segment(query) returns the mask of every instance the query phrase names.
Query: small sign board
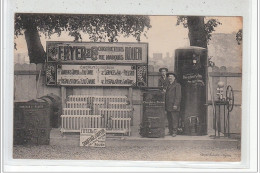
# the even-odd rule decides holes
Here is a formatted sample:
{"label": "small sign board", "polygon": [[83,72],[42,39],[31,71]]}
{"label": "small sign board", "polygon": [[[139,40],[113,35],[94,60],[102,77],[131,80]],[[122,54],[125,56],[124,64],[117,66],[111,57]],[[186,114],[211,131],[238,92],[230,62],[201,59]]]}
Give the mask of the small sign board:
{"label": "small sign board", "polygon": [[106,129],[104,128],[83,128],[85,129],[81,129],[80,138],[80,146],[93,147],[105,147],[106,133]]}

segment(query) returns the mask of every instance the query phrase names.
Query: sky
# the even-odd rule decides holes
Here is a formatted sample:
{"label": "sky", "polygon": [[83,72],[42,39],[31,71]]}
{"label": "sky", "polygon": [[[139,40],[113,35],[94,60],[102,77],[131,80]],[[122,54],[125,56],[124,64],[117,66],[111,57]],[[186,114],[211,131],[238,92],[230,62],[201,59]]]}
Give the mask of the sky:
{"label": "sky", "polygon": [[[149,45],[149,57],[151,57],[153,53],[163,53],[164,56],[168,51],[171,56],[176,48],[182,47],[189,46],[188,31],[187,27],[186,29],[181,25],[176,26],[177,16],[150,16],[150,19],[152,27],[148,30],[146,39],[143,35],[141,38],[141,42],[147,42]],[[229,33],[236,32],[240,29],[242,29],[242,21],[240,17],[211,17],[219,20],[223,24],[216,27],[214,33]],[[50,40],[43,35],[41,37],[41,41],[45,50],[46,48],[46,41],[73,41],[73,37],[68,36],[68,34],[64,33],[59,37],[56,35],[52,35]],[[15,54],[19,53],[23,53],[27,54],[27,49],[26,42],[24,36],[20,36],[14,40],[17,44],[17,50],[15,50]],[[127,38],[119,37],[117,42],[136,42],[135,38],[131,37]],[[82,40],[84,42],[89,42],[88,35],[84,34]]]}

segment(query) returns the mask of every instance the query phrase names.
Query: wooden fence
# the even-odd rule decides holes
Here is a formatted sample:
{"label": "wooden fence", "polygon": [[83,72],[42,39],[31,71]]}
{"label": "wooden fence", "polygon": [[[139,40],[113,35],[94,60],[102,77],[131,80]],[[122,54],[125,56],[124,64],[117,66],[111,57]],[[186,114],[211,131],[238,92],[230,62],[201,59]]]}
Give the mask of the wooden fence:
{"label": "wooden fence", "polygon": [[[61,97],[63,90],[61,87],[51,87],[45,85],[45,76],[42,64],[34,65],[36,64],[16,64],[14,74],[14,101],[26,101],[38,98],[45,95],[52,93],[57,95]],[[242,94],[241,90],[242,86],[242,76],[241,69],[237,68],[233,68],[219,67],[221,68],[214,67],[209,73],[209,83],[211,87],[212,94],[208,88],[208,95],[209,103],[211,103],[211,99],[214,99],[216,95],[216,90],[218,81],[223,81],[225,84],[225,88],[229,85],[233,86],[235,101],[234,109],[230,115],[230,127],[231,133],[240,133],[241,129],[241,112]],[[142,99],[142,92],[138,89],[129,89],[125,87],[88,87],[88,89],[81,87],[66,87],[66,92],[65,100],[70,95],[104,95],[102,96],[116,95],[129,96],[134,108],[134,125],[138,126],[140,122],[142,111],[141,107]],[[159,72],[154,72],[151,70],[149,70],[148,75],[148,87],[154,87],[158,85],[158,80],[160,76]],[[209,129],[213,129],[213,113],[212,106],[208,106],[208,125]]]}
{"label": "wooden fence", "polygon": [[14,69],[14,101],[27,101],[33,99],[35,99],[48,94],[51,93],[55,94],[59,96],[60,96],[60,88],[56,87],[49,87],[45,85],[45,78],[42,64],[34,65],[36,64],[15,64]]}
{"label": "wooden fence", "polygon": [[[208,102],[210,105],[212,99],[216,101],[217,84],[219,81],[223,81],[225,85],[224,88],[226,89],[229,84],[233,89],[234,95],[234,107],[232,111],[230,113],[230,133],[241,133],[241,119],[242,114],[241,110],[242,100],[242,75],[241,70],[237,69],[239,68],[228,69],[224,67],[220,67],[222,68],[214,68],[211,73],[210,71],[209,74],[209,86],[207,86],[212,88],[207,90],[209,91],[208,96],[209,101]],[[213,109],[211,104],[208,108],[208,126],[211,130],[214,126],[213,125]],[[221,129],[223,131],[224,126],[222,122]],[[223,122],[222,118],[221,121]],[[209,92],[212,91],[211,93]]]}

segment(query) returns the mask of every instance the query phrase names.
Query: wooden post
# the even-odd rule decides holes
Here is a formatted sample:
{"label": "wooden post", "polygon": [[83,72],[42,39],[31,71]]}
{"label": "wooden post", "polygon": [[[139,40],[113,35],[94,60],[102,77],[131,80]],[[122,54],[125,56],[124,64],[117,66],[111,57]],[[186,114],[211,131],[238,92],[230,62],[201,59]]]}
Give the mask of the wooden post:
{"label": "wooden post", "polygon": [[[130,104],[130,107],[133,108],[133,88],[131,87],[129,87],[128,92],[128,96]],[[131,121],[130,125],[133,126],[133,120],[134,116],[133,118],[134,109],[132,109],[132,114]]]}
{"label": "wooden post", "polygon": [[61,88],[61,98],[62,104],[62,108],[65,108],[66,102],[66,89],[63,85]]}
{"label": "wooden post", "polygon": [[131,87],[129,87],[128,93],[128,97],[130,102],[130,106],[134,105],[133,104],[133,88]]}

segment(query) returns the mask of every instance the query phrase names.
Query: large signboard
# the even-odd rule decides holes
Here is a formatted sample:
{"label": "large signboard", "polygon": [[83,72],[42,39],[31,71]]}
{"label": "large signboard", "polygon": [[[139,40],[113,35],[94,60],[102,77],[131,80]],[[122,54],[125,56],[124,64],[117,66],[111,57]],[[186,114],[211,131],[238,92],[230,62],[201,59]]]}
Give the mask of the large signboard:
{"label": "large signboard", "polygon": [[119,63],[142,64],[147,64],[148,54],[148,43],[108,43],[86,42],[47,42],[47,62],[80,63]]}
{"label": "large signboard", "polygon": [[46,84],[56,86],[107,86],[140,87],[147,86],[148,60],[148,43],[102,43],[90,42],[86,43],[80,42],[47,42],[47,52],[46,75]]}
{"label": "large signboard", "polygon": [[80,146],[93,147],[105,147],[106,133],[106,132],[105,128],[84,128],[86,129],[81,129],[80,138]]}

